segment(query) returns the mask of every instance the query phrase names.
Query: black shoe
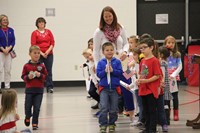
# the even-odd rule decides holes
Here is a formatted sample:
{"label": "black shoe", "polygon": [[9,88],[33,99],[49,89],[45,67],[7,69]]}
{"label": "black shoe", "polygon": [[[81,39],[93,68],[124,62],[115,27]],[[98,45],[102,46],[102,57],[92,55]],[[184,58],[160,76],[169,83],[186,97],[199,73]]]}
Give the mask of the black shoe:
{"label": "black shoe", "polygon": [[98,108],[98,103],[95,105],[90,107],[93,109],[98,109],[99,107]]}
{"label": "black shoe", "polygon": [[30,126],[30,118],[25,118],[24,121],[24,123],[27,127]]}

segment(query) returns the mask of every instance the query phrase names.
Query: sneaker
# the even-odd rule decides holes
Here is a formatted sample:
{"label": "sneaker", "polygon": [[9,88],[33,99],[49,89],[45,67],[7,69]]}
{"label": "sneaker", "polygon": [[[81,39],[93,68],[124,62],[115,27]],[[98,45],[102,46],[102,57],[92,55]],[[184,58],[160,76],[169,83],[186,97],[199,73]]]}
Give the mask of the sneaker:
{"label": "sneaker", "polygon": [[106,131],[107,127],[105,126],[100,126],[100,132],[102,133],[106,133]]}
{"label": "sneaker", "polygon": [[114,132],[115,130],[115,125],[109,125],[109,132]]}
{"label": "sneaker", "polygon": [[90,107],[93,109],[98,109],[99,107],[98,106],[99,104],[98,103],[95,105]]}
{"label": "sneaker", "polygon": [[50,90],[49,88],[49,93],[53,93],[54,91],[52,87]]}
{"label": "sneaker", "polygon": [[32,133],[30,129],[23,129],[25,130],[21,130],[20,133]]}
{"label": "sneaker", "polygon": [[24,124],[28,127],[30,124],[30,118],[25,118],[24,120]]}
{"label": "sneaker", "polygon": [[163,125],[162,128],[163,133],[164,132],[168,132],[168,126],[167,125]]}
{"label": "sneaker", "polygon": [[139,122],[140,123],[136,124],[136,127],[140,129],[140,130],[144,130],[145,129],[145,125],[143,123]]}
{"label": "sneaker", "polygon": [[38,125],[36,124],[32,124],[32,128],[33,130],[37,130],[38,129]]}

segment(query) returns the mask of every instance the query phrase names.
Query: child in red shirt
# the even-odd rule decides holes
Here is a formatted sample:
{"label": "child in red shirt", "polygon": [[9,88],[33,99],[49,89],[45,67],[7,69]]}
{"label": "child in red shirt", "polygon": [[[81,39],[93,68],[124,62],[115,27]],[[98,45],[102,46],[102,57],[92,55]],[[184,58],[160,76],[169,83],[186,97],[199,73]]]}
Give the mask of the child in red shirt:
{"label": "child in red shirt", "polygon": [[142,98],[143,109],[146,120],[145,129],[140,133],[147,133],[145,132],[152,133],[156,133],[157,115],[157,113],[156,108],[157,110],[156,101],[158,99],[160,87],[160,81],[162,73],[160,68],[160,64],[158,59],[153,55],[153,51],[155,48],[155,44],[153,39],[151,38],[145,38],[139,41],[139,47],[141,51],[144,55],[145,56],[142,60],[140,64],[139,71],[139,78],[136,82],[139,86],[139,94]]}

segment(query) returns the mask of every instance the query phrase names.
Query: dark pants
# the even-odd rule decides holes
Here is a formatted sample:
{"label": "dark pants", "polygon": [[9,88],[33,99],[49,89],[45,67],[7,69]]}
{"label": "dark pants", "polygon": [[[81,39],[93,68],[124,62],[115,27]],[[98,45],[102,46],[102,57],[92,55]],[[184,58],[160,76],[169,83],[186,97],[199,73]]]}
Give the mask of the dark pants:
{"label": "dark pants", "polygon": [[165,115],[164,102],[164,96],[163,95],[159,95],[159,98],[157,100],[157,105],[158,119],[159,123],[161,126],[166,125],[167,125],[166,114]]}
{"label": "dark pants", "polygon": [[[38,124],[38,121],[40,109],[41,103],[42,103],[43,95],[42,93],[35,93],[33,94],[26,94],[25,97],[25,112],[26,118],[31,118],[32,116],[32,124]],[[33,114],[32,111],[32,106],[33,108]]]}
{"label": "dark pants", "polygon": [[[142,122],[143,116],[142,117],[143,112],[142,114],[143,110],[142,101],[142,99],[140,95],[139,97],[138,90],[135,90],[135,94],[137,101],[137,102],[139,109],[140,113],[139,111],[139,117],[138,121],[141,122]],[[145,120],[144,121],[145,123]]]}
{"label": "dark pants", "polygon": [[42,56],[40,56],[40,61],[43,62],[47,70],[48,74],[46,78],[46,85],[47,89],[52,89],[54,87],[52,77],[52,73],[53,59],[53,54],[50,54],[50,56],[49,54],[47,58],[45,58]]}
{"label": "dark pants", "polygon": [[177,110],[179,105],[178,96],[178,92],[174,92],[173,94],[172,92],[173,100],[173,109],[176,110]]}
{"label": "dark pants", "polygon": [[156,132],[157,118],[157,104],[156,100],[157,101],[155,97],[154,98],[153,94],[148,94],[150,95],[142,96],[142,100],[143,106],[144,116],[146,120],[145,127],[147,132]]}
{"label": "dark pants", "polygon": [[89,95],[99,103],[100,99],[100,97],[98,93],[97,94],[97,89],[94,84],[92,80],[90,83],[90,88],[88,94],[89,92]]}

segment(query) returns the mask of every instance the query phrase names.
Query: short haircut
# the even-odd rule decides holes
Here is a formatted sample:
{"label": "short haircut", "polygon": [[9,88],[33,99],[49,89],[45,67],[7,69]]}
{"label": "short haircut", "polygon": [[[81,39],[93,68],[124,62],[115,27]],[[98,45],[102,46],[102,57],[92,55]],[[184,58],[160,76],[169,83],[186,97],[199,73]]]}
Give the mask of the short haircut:
{"label": "short haircut", "polygon": [[105,49],[105,47],[110,46],[112,46],[114,48],[113,44],[111,42],[107,42],[103,44],[102,47],[102,51],[106,50]]}
{"label": "short haircut", "polygon": [[46,27],[46,21],[43,17],[39,17],[39,19],[38,17],[35,24],[37,28],[39,28],[38,25],[38,23],[43,22],[44,22],[44,23]]}
{"label": "short haircut", "polygon": [[139,44],[147,44],[149,48],[150,47],[155,45],[155,44],[153,39],[151,38],[145,38],[141,40],[140,40]]}
{"label": "short haircut", "polygon": [[92,54],[93,53],[91,49],[88,48],[88,49],[83,50],[82,55],[84,56],[86,54]]}
{"label": "short haircut", "polygon": [[39,46],[35,45],[32,45],[29,49],[29,53],[30,53],[34,50],[40,50]]}

